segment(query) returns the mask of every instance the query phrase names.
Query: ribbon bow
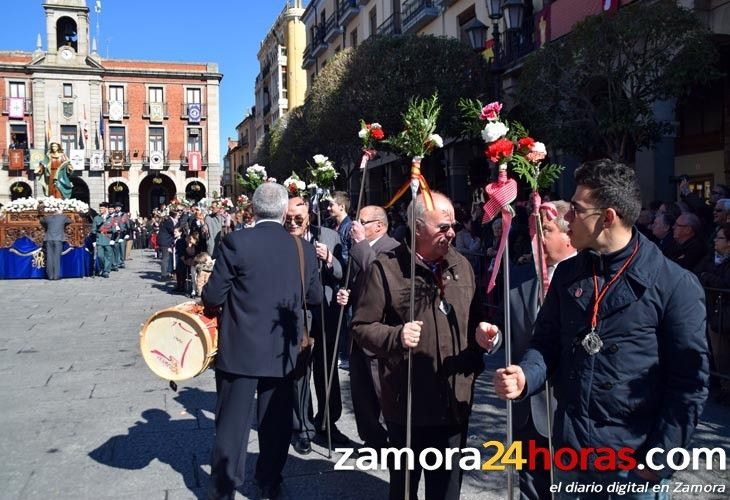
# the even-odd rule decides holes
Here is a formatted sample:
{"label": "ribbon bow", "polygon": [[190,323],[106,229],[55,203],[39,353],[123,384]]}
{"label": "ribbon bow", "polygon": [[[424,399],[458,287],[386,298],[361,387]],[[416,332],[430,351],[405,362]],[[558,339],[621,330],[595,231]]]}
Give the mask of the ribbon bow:
{"label": "ribbon bow", "polygon": [[506,247],[510,230],[513,213],[510,204],[517,198],[517,184],[515,180],[511,179],[507,176],[507,168],[506,164],[499,165],[499,173],[497,181],[491,183],[486,186],[485,191],[489,197],[488,201],[483,205],[484,213],[482,222],[485,223],[491,220],[501,211],[502,217],[502,234],[495,259],[495,264],[492,271],[487,288],[487,293],[490,293],[495,286],[501,263],[502,256]]}
{"label": "ribbon bow", "polygon": [[421,157],[415,156],[412,158],[410,179],[402,185],[391,199],[384,207],[386,209],[392,207],[395,203],[410,187],[411,181],[417,181],[423,194],[426,210],[431,212],[433,209],[433,203],[430,188],[425,178],[421,173]]}

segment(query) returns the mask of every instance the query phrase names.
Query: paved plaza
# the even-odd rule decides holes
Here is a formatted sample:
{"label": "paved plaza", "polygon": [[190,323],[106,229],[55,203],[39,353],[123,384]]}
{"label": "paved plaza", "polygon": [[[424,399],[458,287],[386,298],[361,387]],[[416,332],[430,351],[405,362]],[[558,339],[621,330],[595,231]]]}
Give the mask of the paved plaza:
{"label": "paved plaza", "polygon": [[[187,300],[184,296],[165,293],[169,289],[157,280],[160,267],[150,251],[135,251],[126,268],[112,274],[112,279],[90,278],[55,281],[29,280],[0,282],[0,387],[3,403],[0,415],[1,499],[149,499],[170,500],[203,498],[209,477],[215,400],[215,384],[212,370],[179,385],[177,393],[148,369],[138,351],[139,332],[144,320],[156,311]],[[283,499],[378,499],[387,497],[387,472],[333,471],[334,459],[329,460],[320,441],[305,458],[291,450],[284,474]],[[505,439],[505,404],[495,398],[489,378],[502,359],[495,357],[479,380],[467,446],[480,447],[484,441]],[[719,446],[730,452],[730,409],[709,402],[696,435],[693,446]],[[461,497],[465,499],[505,499],[506,479],[504,472],[479,472],[466,474]],[[729,491],[728,471],[679,472],[673,480],[694,484],[726,484]],[[346,371],[341,371],[345,408],[338,426],[348,437],[357,438]],[[252,431],[248,468],[252,471],[258,452],[257,433]],[[256,487],[250,480],[241,489],[241,498],[257,498]],[[673,498],[719,498],[707,494],[679,495]]]}

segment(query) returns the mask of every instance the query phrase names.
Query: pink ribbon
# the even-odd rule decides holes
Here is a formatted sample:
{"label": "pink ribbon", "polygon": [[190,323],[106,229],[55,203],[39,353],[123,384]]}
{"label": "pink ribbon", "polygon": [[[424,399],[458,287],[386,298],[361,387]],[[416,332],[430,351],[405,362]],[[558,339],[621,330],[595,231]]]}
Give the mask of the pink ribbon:
{"label": "pink ribbon", "polygon": [[482,222],[485,223],[491,220],[501,211],[502,215],[502,234],[495,259],[495,263],[487,287],[487,293],[491,292],[495,285],[500,268],[502,256],[508,241],[512,218],[512,213],[510,205],[517,197],[517,182],[507,177],[506,165],[501,165],[497,181],[487,185],[485,191],[489,198],[484,207],[484,216]]}
{"label": "pink ribbon", "polygon": [[536,275],[541,277],[543,284],[541,302],[547,291],[549,284],[547,269],[546,258],[544,250],[539,248],[539,240],[537,232],[537,221],[543,212],[546,220],[551,221],[558,217],[558,212],[554,204],[550,202],[542,202],[538,191],[533,191],[530,196],[532,211],[529,221],[529,226],[533,256],[533,260],[536,271]]}

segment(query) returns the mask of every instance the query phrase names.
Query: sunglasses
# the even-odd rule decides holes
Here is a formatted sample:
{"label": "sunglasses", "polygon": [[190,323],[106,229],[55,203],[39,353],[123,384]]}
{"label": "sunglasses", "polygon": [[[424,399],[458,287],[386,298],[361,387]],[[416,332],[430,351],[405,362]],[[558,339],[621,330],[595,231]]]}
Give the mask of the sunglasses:
{"label": "sunglasses", "polygon": [[434,226],[438,231],[440,233],[445,233],[449,231],[449,229],[453,229],[455,233],[458,226],[458,223],[454,223],[450,224],[442,223],[444,224],[438,224]]}
{"label": "sunglasses", "polygon": [[359,223],[364,226],[370,223],[377,222],[379,221],[377,220],[359,220]]}
{"label": "sunglasses", "polygon": [[297,215],[293,217],[289,216],[286,216],[285,220],[285,224],[287,225],[291,225],[302,226],[305,220],[304,216],[300,215]]}

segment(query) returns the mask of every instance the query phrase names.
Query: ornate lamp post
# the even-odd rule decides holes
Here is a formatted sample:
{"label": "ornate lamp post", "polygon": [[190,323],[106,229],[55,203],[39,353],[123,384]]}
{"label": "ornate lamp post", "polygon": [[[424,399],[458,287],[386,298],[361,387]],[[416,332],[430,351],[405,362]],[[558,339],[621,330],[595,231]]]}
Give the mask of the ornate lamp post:
{"label": "ornate lamp post", "polygon": [[484,50],[488,31],[488,27],[481,22],[476,17],[470,21],[464,28],[469,38],[471,47],[476,51],[480,51]]}

